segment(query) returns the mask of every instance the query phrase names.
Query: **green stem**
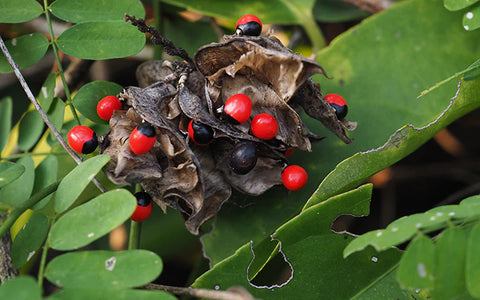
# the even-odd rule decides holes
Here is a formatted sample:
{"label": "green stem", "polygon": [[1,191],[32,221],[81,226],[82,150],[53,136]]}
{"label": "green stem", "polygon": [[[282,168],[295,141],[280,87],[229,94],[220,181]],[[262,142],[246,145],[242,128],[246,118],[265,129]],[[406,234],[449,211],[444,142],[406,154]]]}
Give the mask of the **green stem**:
{"label": "green stem", "polygon": [[[164,30],[163,26],[162,9],[162,4],[160,0],[155,0],[153,10],[154,8],[154,19],[153,26],[157,29],[160,34],[163,34],[163,30]],[[161,60],[163,55],[163,48],[159,45],[154,45],[154,60]]]}
{"label": "green stem", "polygon": [[67,98],[66,103],[70,108],[75,119],[78,125],[81,124],[78,116],[74,107],[71,99],[71,95],[65,78],[63,68],[58,53],[58,45],[56,44],[56,40],[54,34],[49,12],[48,1],[44,0],[44,10],[47,22],[49,26],[49,30],[51,39],[51,43],[54,54],[58,67],[59,72],[65,92],[66,98]]}
{"label": "green stem", "polygon": [[129,237],[128,250],[138,249],[139,247],[141,231],[141,222],[137,222],[131,219],[130,224],[130,230]]}
{"label": "green stem", "polygon": [[18,207],[11,212],[5,219],[3,223],[0,227],[0,237],[1,239],[18,218],[22,214],[28,209],[50,194],[55,192],[60,182],[60,180],[46,187],[40,191],[36,193],[30,198],[24,202]]}
{"label": "green stem", "polygon": [[324,37],[311,13],[308,15],[303,15],[302,17],[302,21],[303,19],[302,25],[308,36],[312,44],[313,48],[313,53],[315,53],[326,46],[326,43]]}
{"label": "green stem", "polygon": [[40,263],[39,267],[38,278],[38,284],[41,288],[43,285],[44,271],[45,269],[46,261],[49,248],[48,240],[46,241],[45,241],[43,249]]}

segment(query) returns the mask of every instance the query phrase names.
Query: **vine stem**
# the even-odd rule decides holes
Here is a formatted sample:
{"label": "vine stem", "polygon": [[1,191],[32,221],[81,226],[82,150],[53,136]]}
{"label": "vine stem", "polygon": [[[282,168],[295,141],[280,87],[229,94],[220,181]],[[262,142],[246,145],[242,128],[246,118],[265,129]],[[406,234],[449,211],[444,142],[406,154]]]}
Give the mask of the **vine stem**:
{"label": "vine stem", "polygon": [[38,277],[37,281],[39,286],[42,287],[43,285],[44,272],[49,248],[48,240],[46,241],[45,241],[39,266]]}
{"label": "vine stem", "polygon": [[63,68],[58,53],[58,47],[55,38],[48,8],[48,4],[47,0],[44,0],[44,11],[49,29],[52,47],[57,64],[59,73],[63,84],[66,98],[67,98],[66,103],[69,107],[77,123],[77,125],[81,125],[79,118],[73,105],[71,99],[71,94],[69,90],[68,85],[65,78]]}
{"label": "vine stem", "polygon": [[[35,108],[39,113],[45,123],[54,135],[65,150],[75,161],[78,165],[82,162],[82,158],[77,155],[67,144],[53,124],[49,119],[47,115],[40,105],[37,101],[20,71],[17,65],[14,61],[7,48],[2,38],[0,36],[0,47],[6,58],[9,63],[14,71],[15,74],[26,94],[29,100],[31,101]],[[92,181],[102,192],[106,192],[106,190],[100,182],[95,178],[93,178]]]}
{"label": "vine stem", "polygon": [[18,207],[13,210],[5,219],[0,229],[0,237],[1,239],[4,235],[18,218],[22,214],[28,209],[50,194],[55,192],[61,180],[58,181],[46,187],[40,191],[34,194],[34,195],[24,202]]}

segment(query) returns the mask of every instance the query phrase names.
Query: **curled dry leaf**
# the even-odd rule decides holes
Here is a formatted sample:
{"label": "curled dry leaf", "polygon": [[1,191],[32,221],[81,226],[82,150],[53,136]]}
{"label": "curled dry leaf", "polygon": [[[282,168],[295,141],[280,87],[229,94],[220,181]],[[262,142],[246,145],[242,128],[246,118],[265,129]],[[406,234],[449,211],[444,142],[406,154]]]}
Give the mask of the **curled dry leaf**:
{"label": "curled dry leaf", "polygon": [[[203,223],[217,214],[221,206],[231,196],[231,188],[250,195],[260,195],[272,187],[281,183],[281,172],[287,164],[285,150],[292,148],[311,151],[311,143],[322,139],[306,127],[299,115],[301,108],[309,115],[319,120],[347,144],[352,141],[345,135],[345,129],[352,130],[357,123],[337,119],[334,109],[324,100],[319,88],[309,77],[317,72],[326,75],[320,64],[292,52],[273,37],[251,37],[225,36],[224,41],[207,45],[199,49],[194,58],[194,65],[185,62],[155,61],[142,64],[137,70],[137,77],[140,87],[128,87],[119,95],[124,103],[123,109],[114,113],[110,121],[111,130],[102,138],[100,152],[108,154],[112,157],[105,170],[111,180],[119,184],[141,184],[160,207],[171,206],[184,216],[187,229],[196,235]],[[241,92],[251,99],[253,108],[250,119],[242,124],[231,124],[221,112],[223,105],[229,97]],[[151,151],[142,155],[136,155],[130,150],[128,141],[130,132],[142,122],[149,122],[156,130],[156,141]],[[244,175],[237,174],[229,166],[232,152],[236,144],[247,141],[254,144],[257,157],[253,168]],[[253,136],[250,131],[251,118],[259,113],[268,113],[275,117],[279,126],[277,135],[271,140],[266,141]],[[187,126],[191,119],[213,129],[213,140],[207,145],[198,145],[189,138]]]}

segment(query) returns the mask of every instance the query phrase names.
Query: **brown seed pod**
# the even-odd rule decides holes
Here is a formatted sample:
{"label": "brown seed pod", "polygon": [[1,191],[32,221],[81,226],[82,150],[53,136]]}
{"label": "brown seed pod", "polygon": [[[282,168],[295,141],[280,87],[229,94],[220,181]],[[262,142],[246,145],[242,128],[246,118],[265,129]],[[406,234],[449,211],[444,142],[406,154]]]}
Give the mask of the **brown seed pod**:
{"label": "brown seed pod", "polygon": [[[320,121],[346,143],[352,142],[345,134],[345,129],[354,129],[354,123],[337,119],[334,111],[321,95],[319,86],[314,84],[309,77],[316,73],[326,74],[319,64],[292,52],[274,38],[259,36],[225,36],[224,41],[203,46],[195,54],[193,61],[188,58],[185,62],[156,61],[144,63],[137,69],[137,77],[140,87],[128,87],[119,96],[125,100],[124,110],[116,111],[110,120],[111,129],[101,140],[100,153],[110,154],[112,158],[105,169],[110,179],[119,184],[140,184],[164,210],[167,205],[181,212],[184,217],[187,230],[198,235],[199,228],[204,222],[215,216],[222,205],[231,196],[231,188],[250,195],[259,195],[274,186],[282,183],[281,173],[286,163],[285,150],[293,148],[311,151],[311,142],[322,139],[307,128],[300,118],[299,109],[303,108],[306,113]],[[227,98],[241,92],[252,100],[252,117],[261,113],[268,113],[277,120],[279,127],[277,134],[273,139],[266,141],[256,138],[250,131],[250,120],[242,124],[233,124],[225,121],[219,113]],[[144,155],[136,155],[128,148],[129,133],[143,120],[155,127],[157,140],[152,150]],[[231,168],[232,151],[240,142],[255,146],[257,155],[255,163],[247,169],[235,172]],[[188,138],[187,125],[190,120],[195,120],[212,128],[214,133],[213,141],[207,145],[197,145]]]}

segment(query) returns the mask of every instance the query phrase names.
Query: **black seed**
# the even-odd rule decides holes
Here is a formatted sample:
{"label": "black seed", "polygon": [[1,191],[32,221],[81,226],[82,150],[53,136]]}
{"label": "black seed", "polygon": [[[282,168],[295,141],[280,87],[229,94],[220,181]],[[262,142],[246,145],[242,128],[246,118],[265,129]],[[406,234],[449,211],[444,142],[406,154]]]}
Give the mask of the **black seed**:
{"label": "black seed", "polygon": [[152,200],[150,195],[148,193],[144,192],[138,192],[134,194],[137,200],[137,205],[144,207],[150,205],[151,201]]}
{"label": "black seed", "polygon": [[91,140],[87,141],[83,144],[82,151],[83,154],[88,154],[94,152],[98,145],[98,139],[96,133],[94,132]]}
{"label": "black seed", "polygon": [[259,36],[261,32],[262,28],[262,26],[258,23],[254,21],[249,22],[244,24],[241,24],[237,26],[237,30],[240,29],[241,33],[238,35],[255,36]]}
{"label": "black seed", "polygon": [[214,133],[211,127],[208,126],[200,123],[194,122],[192,123],[192,127],[194,134],[194,140],[199,144],[207,144],[213,139],[213,135]]}
{"label": "black seed", "polygon": [[145,122],[138,126],[137,130],[144,135],[148,137],[154,137],[156,133],[154,127],[148,123]]}
{"label": "black seed", "polygon": [[334,103],[330,103],[331,106],[335,109],[337,118],[340,120],[344,119],[347,114],[348,110],[348,106],[346,105],[342,106]]}
{"label": "black seed", "polygon": [[246,174],[254,168],[256,164],[257,160],[256,145],[252,142],[244,141],[246,142],[241,142],[237,143],[234,147],[231,155],[229,164],[232,171],[236,173],[241,175]]}

